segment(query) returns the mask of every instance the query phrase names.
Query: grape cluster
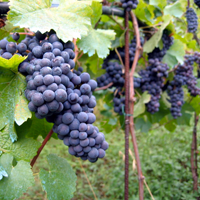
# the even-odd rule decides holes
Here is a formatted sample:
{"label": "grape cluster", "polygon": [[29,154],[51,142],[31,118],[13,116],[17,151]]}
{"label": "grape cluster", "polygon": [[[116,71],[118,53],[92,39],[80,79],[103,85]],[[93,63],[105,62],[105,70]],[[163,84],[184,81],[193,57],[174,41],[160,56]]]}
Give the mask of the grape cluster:
{"label": "grape cluster", "polygon": [[167,89],[168,89],[168,94],[170,98],[168,101],[171,103],[171,107],[170,110],[172,115],[175,119],[181,116],[182,116],[181,111],[182,106],[184,103],[184,92],[182,86],[183,85],[179,82],[177,82],[174,80],[170,82],[170,84]]}
{"label": "grape cluster", "polygon": [[91,162],[96,162],[99,158],[103,158],[105,155],[105,151],[108,147],[108,143],[106,141],[103,133],[99,132],[98,128],[92,125],[95,122],[96,118],[93,113],[93,109],[96,105],[96,100],[92,93],[95,89],[97,85],[96,81],[90,79],[89,73],[81,73],[79,76],[73,73],[73,77],[69,80],[80,78],[80,82],[74,84],[74,88],[68,88],[67,90],[68,96],[67,100],[63,104],[64,106],[63,111],[58,114],[47,117],[47,120],[54,123],[53,131],[57,133],[59,138],[63,140],[64,144],[70,148],[68,150],[70,154],[80,158],[84,160],[88,160]]}
{"label": "grape cluster", "polygon": [[122,6],[125,10],[130,11],[133,9],[136,9],[139,2],[137,1],[139,0],[120,0],[122,4]]}
{"label": "grape cluster", "polygon": [[167,69],[168,71],[169,67],[165,64],[161,63],[158,59],[149,59],[149,64],[150,64],[145,70],[141,70],[139,73],[139,74],[141,77],[141,89],[143,92],[146,91],[151,95],[151,100],[146,104],[147,108],[147,111],[153,114],[154,113],[159,111],[160,104],[159,103],[159,99],[161,98],[162,88],[164,85],[165,76],[166,78],[168,75]]}
{"label": "grape cluster", "polygon": [[148,54],[148,58],[151,59],[157,59],[155,58],[159,59],[160,62],[164,56],[165,55],[167,51],[173,43],[173,37],[170,37],[165,31],[162,36],[163,48],[161,50],[157,47],[150,53]]}
{"label": "grape cluster", "polygon": [[106,66],[104,62],[104,68],[106,69],[106,73],[97,78],[98,87],[102,87],[107,85],[112,82],[113,84],[113,86],[118,87],[123,87],[125,81],[123,77],[124,75],[122,71],[122,65],[118,64],[120,63],[114,62],[109,62],[109,64],[108,62]]}
{"label": "grape cluster", "polygon": [[114,93],[115,93],[115,96],[113,100],[114,106],[114,111],[119,114],[122,115],[123,115],[123,111],[125,108],[125,96],[124,98],[125,93],[120,90],[122,89],[116,89]]}
{"label": "grape cluster", "polygon": [[174,80],[176,80],[176,82],[181,82],[182,85],[187,85],[190,95],[196,97],[194,96],[200,95],[200,88],[197,87],[197,79],[193,74],[193,68],[192,64],[194,63],[195,59],[195,57],[193,56],[187,56],[184,58],[186,58],[183,65],[179,65],[176,70],[176,75],[174,76]]}
{"label": "grape cluster", "polygon": [[199,9],[200,7],[200,0],[194,0],[194,2],[198,7]]}
{"label": "grape cluster", "polygon": [[199,62],[199,53],[197,52],[193,55],[186,55],[185,58],[184,62],[182,65],[178,65],[177,70],[176,68],[175,73],[173,81],[171,81],[168,87],[168,94],[170,98],[169,102],[171,103],[171,110],[170,108],[171,113],[174,118],[180,117],[182,115],[181,112],[182,105],[184,104],[184,94],[182,86],[186,85],[191,96],[195,96],[200,95],[200,88],[197,87],[197,79],[193,74],[193,66],[194,62]]}
{"label": "grape cluster", "polygon": [[193,33],[195,33],[197,31],[198,25],[198,19],[197,15],[194,10],[193,8],[187,8],[186,14],[187,24],[187,28],[188,32]]}
{"label": "grape cluster", "polygon": [[[99,132],[98,128],[92,125],[96,119],[93,110],[96,105],[96,100],[92,93],[97,86],[97,81],[90,79],[90,74],[83,72],[82,74],[83,69],[79,66],[78,70],[70,71],[74,68],[75,64],[73,60],[75,56],[73,43],[71,42],[64,43],[58,39],[57,35],[54,33],[49,36],[38,32],[34,37],[28,36],[18,44],[9,42],[5,39],[0,41],[1,56],[8,59],[10,58],[16,53],[23,55],[28,55],[27,59],[19,65],[19,71],[26,76],[27,86],[25,93],[25,95],[29,102],[28,106],[31,111],[35,113],[36,117],[40,119],[45,118],[49,122],[54,122],[53,131],[58,134],[58,138],[63,140],[65,145],[69,146],[69,153],[84,160],[88,160],[91,162],[96,162],[99,158],[103,158],[105,155],[105,151],[108,147],[108,143],[106,141],[103,133]],[[18,34],[13,34],[13,39],[18,40],[19,38]]]}

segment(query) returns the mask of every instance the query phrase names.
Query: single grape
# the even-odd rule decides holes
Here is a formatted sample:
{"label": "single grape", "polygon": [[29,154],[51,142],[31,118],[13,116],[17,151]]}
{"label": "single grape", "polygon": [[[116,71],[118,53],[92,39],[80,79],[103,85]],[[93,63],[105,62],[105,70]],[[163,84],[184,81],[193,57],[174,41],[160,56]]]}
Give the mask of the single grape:
{"label": "single grape", "polygon": [[52,101],[46,104],[50,112],[54,112],[58,110],[59,106],[59,103],[55,100]]}
{"label": "single grape", "polygon": [[68,135],[69,131],[69,126],[68,126],[64,124],[60,124],[57,129],[58,134],[63,135]]}
{"label": "single grape", "polygon": [[97,158],[99,154],[98,150],[96,148],[92,148],[90,152],[88,154],[89,157],[93,159]]}
{"label": "single grape", "polygon": [[62,121],[63,123],[68,125],[68,124],[72,123],[72,122],[74,119],[74,115],[70,113],[65,113],[62,117]]}
{"label": "single grape", "polygon": [[6,51],[10,53],[15,53],[17,50],[17,45],[13,42],[8,42],[6,46]]}
{"label": "single grape", "polygon": [[39,107],[38,107],[37,111],[39,115],[43,116],[48,114],[49,111],[47,106],[45,104],[43,105]]}
{"label": "single grape", "polygon": [[54,77],[52,75],[48,74],[44,76],[43,81],[46,86],[51,84],[54,83]]}
{"label": "single grape", "polygon": [[43,56],[42,47],[40,46],[35,46],[32,50],[33,55],[37,58],[41,58]]}
{"label": "single grape", "polygon": [[58,102],[63,102],[67,100],[67,95],[66,91],[62,89],[59,89],[55,91],[55,97]]}
{"label": "single grape", "polygon": [[79,131],[78,130],[74,130],[70,132],[70,137],[74,139],[77,139],[79,136]]}
{"label": "single grape", "polygon": [[36,106],[41,106],[44,102],[43,95],[40,93],[37,92],[33,94],[31,98],[32,103]]}
{"label": "single grape", "polygon": [[23,43],[19,43],[17,46],[17,51],[18,49],[19,53],[22,53],[26,51],[27,49],[27,45]]}
{"label": "single grape", "polygon": [[79,132],[79,139],[83,140],[87,138],[87,133],[85,132]]}
{"label": "single grape", "polygon": [[83,132],[87,131],[87,124],[83,123],[80,123],[78,131],[79,130],[81,132]]}
{"label": "single grape", "polygon": [[54,100],[55,96],[55,93],[51,90],[47,90],[49,89],[45,90],[43,94],[43,98],[46,102],[50,102]]}
{"label": "single grape", "polygon": [[53,48],[52,44],[48,42],[44,42],[46,43],[43,43],[42,48],[43,53],[50,52],[52,52]]}

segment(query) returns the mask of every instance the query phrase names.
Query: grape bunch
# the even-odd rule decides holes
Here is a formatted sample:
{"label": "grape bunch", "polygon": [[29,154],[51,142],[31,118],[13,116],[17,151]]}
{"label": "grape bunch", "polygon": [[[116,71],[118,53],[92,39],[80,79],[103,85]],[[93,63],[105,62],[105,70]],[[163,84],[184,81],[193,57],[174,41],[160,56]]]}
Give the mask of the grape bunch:
{"label": "grape bunch", "polygon": [[[49,122],[54,123],[53,129],[55,133],[57,133],[59,139],[63,140],[65,145],[69,146],[69,153],[84,160],[88,160],[91,162],[96,162],[99,158],[103,158],[105,155],[105,151],[108,147],[108,143],[105,141],[105,137],[103,133],[99,132],[98,128],[93,125],[96,119],[93,110],[96,105],[96,100],[92,93],[97,86],[97,82],[91,79],[89,74],[84,72],[80,66],[78,70],[70,71],[76,66],[73,60],[75,56],[73,43],[71,42],[64,43],[59,39],[55,33],[48,35],[39,33],[34,36],[28,36],[18,44],[9,42],[5,39],[0,41],[1,52],[1,56],[7,59],[11,58],[14,54],[27,55],[27,59],[19,65],[18,70],[26,76],[27,86],[25,91],[25,95],[29,102],[28,106],[31,112],[35,112],[36,117],[40,119],[45,118]],[[18,40],[18,34],[13,34],[13,39]]]}
{"label": "grape bunch", "polygon": [[188,32],[193,33],[195,33],[197,31],[198,25],[198,19],[197,15],[194,10],[193,8],[187,8],[186,14],[187,24],[187,28]]}
{"label": "grape bunch", "polygon": [[107,85],[112,82],[114,87],[123,87],[125,81],[123,76],[124,76],[123,72],[122,71],[122,65],[116,62],[110,62],[105,65],[105,62],[104,65],[104,69],[106,69],[106,73],[97,78],[98,87],[102,87]]}
{"label": "grape bunch", "polygon": [[190,56],[186,55],[185,58],[185,60],[183,64],[178,66],[176,70],[176,76],[175,74],[174,79],[176,82],[180,82],[183,85],[187,85],[190,95],[196,97],[194,96],[200,95],[200,88],[197,87],[197,78],[194,76],[193,71],[193,63],[195,62],[195,58],[194,56]]}
{"label": "grape bunch", "polygon": [[133,9],[136,9],[139,2],[137,1],[139,0],[120,0],[122,4],[122,6],[125,10],[130,11]]}
{"label": "grape bunch", "polygon": [[95,122],[96,118],[93,113],[93,109],[96,105],[96,100],[92,93],[95,89],[97,85],[96,81],[90,79],[90,75],[87,73],[81,73],[80,76],[72,72],[73,76],[69,77],[71,82],[76,81],[73,88],[67,88],[67,92],[68,96],[67,100],[63,103],[64,107],[62,112],[47,117],[47,121],[55,123],[53,129],[58,135],[58,139],[59,137],[69,148],[68,150],[70,154],[80,158],[84,160],[88,160],[91,162],[96,162],[99,158],[103,158],[105,155],[105,151],[108,147],[108,143],[105,141],[105,137],[103,133],[99,132],[98,128],[92,125]]}
{"label": "grape bunch", "polygon": [[125,96],[124,98],[125,93],[120,89],[116,89],[114,93],[115,94],[114,97],[113,101],[114,105],[114,111],[119,114],[122,115],[123,115],[123,111],[125,108]]}
{"label": "grape bunch", "polygon": [[165,64],[161,63],[158,59],[149,59],[149,64],[150,64],[145,70],[141,70],[139,73],[139,74],[141,77],[141,88],[142,92],[147,91],[151,96],[151,100],[146,105],[148,113],[149,112],[153,114],[154,113],[159,111],[160,104],[159,103],[159,99],[161,98],[162,88],[164,85],[165,77],[169,76],[168,75],[168,71],[166,71],[170,68]]}
{"label": "grape bunch", "polygon": [[200,0],[194,0],[194,2],[198,7],[199,9],[200,7]]}
{"label": "grape bunch", "polygon": [[171,104],[171,108],[170,110],[172,115],[176,120],[176,118],[181,116],[182,115],[181,112],[182,105],[184,104],[184,92],[182,86],[186,85],[191,96],[195,96],[200,95],[200,88],[197,87],[197,79],[193,74],[193,66],[194,62],[199,62],[199,53],[197,52],[193,55],[186,55],[185,58],[184,62],[182,65],[178,65],[177,69],[175,70],[175,74],[173,79],[170,83],[168,87],[168,94],[170,98],[169,101]]}
{"label": "grape bunch", "polygon": [[183,85],[179,82],[177,82],[173,80],[173,81],[170,82],[170,85],[168,85],[167,90],[168,94],[170,98],[168,101],[171,103],[171,107],[170,110],[172,115],[175,119],[181,116],[182,116],[181,111],[181,109],[184,103],[184,92],[182,86]]}
{"label": "grape bunch", "polygon": [[162,36],[163,47],[160,51],[160,48],[156,47],[152,52],[148,54],[148,58],[151,59],[157,59],[155,58],[159,59],[160,62],[165,55],[167,51],[173,43],[173,37],[170,37],[166,32],[165,30]]}

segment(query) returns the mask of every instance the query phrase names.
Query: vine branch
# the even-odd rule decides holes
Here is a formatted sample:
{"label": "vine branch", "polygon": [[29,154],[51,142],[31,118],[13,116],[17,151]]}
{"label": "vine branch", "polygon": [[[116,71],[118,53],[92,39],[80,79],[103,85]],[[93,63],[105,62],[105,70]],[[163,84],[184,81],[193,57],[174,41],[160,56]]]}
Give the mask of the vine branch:
{"label": "vine branch", "polygon": [[[193,182],[193,191],[196,192],[198,191],[198,175],[197,168],[198,170],[197,161],[197,153],[198,155],[197,148],[197,124],[199,120],[199,116],[198,116],[195,111],[194,119],[194,123],[193,134],[191,148],[191,167]],[[199,197],[197,197],[197,200],[199,200]]]}
{"label": "vine branch", "polygon": [[134,128],[134,116],[133,118],[134,112],[134,106],[135,100],[134,95],[134,74],[137,64],[140,54],[142,48],[140,42],[140,38],[139,29],[138,25],[137,20],[133,12],[131,12],[131,15],[136,38],[136,50],[134,60],[132,66],[132,68],[129,75],[130,89],[130,95],[129,99],[130,113],[131,113],[130,118],[130,131],[135,154],[136,161],[137,167],[138,176],[139,182],[139,200],[143,200],[144,198],[144,177],[142,173],[141,165],[140,161],[138,148],[137,143],[137,141]]}
{"label": "vine branch", "polygon": [[95,91],[103,90],[107,89],[114,84],[113,83],[113,82],[109,83],[108,85],[98,88],[95,89]]}
{"label": "vine branch", "polygon": [[128,115],[129,111],[129,29],[128,31],[129,25],[129,13],[130,12],[126,11],[125,20],[125,26],[126,30],[125,35],[125,114],[126,112],[125,119],[125,200],[128,200],[129,198],[129,131],[130,115]]}
{"label": "vine branch", "polygon": [[53,132],[52,128],[42,143],[41,147],[38,149],[37,154],[32,160],[30,164],[32,167],[33,167],[36,161],[44,147],[48,141],[51,137],[53,133]]}

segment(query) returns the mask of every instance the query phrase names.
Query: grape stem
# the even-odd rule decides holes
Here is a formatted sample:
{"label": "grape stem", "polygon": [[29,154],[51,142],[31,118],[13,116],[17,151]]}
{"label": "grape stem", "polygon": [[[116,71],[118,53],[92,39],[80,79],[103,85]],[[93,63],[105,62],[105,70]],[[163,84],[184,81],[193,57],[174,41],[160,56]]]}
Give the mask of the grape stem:
{"label": "grape stem", "polygon": [[141,165],[140,161],[139,154],[136,137],[134,127],[134,120],[133,116],[134,112],[134,107],[135,99],[134,94],[135,96],[134,89],[134,74],[137,64],[142,48],[140,42],[140,36],[138,24],[136,17],[132,11],[130,12],[131,16],[135,33],[136,39],[136,50],[134,60],[132,66],[132,68],[129,74],[130,92],[129,104],[131,116],[130,114],[130,131],[135,154],[136,161],[137,167],[138,176],[139,182],[139,200],[143,200],[144,198],[144,177],[142,173]]}
{"label": "grape stem", "polygon": [[[32,33],[20,32],[17,33],[20,35],[25,35],[34,36],[34,34]],[[15,33],[11,32],[10,35],[11,33],[11,35]]]}
{"label": "grape stem", "polygon": [[38,149],[37,154],[32,160],[30,164],[32,167],[33,167],[36,161],[44,147],[48,141],[51,137],[53,133],[53,130],[51,129],[47,136],[45,138],[43,142],[42,143],[41,147]]}
{"label": "grape stem", "polygon": [[125,68],[122,58],[121,57],[121,56],[118,51],[116,47],[115,50],[115,51],[119,59],[121,64],[123,67],[124,70]]}
{"label": "grape stem", "polygon": [[109,17],[110,19],[114,21],[118,26],[119,24],[119,26],[121,30],[125,30],[125,29],[114,17],[110,16]]}
{"label": "grape stem", "polygon": [[103,90],[107,89],[114,84],[113,83],[113,82],[109,83],[108,85],[98,88],[95,89],[95,91]]}
{"label": "grape stem", "polygon": [[190,0],[188,0],[188,9],[190,6]]}

